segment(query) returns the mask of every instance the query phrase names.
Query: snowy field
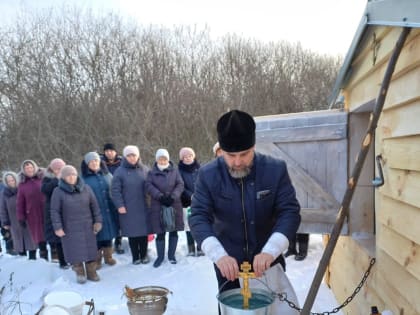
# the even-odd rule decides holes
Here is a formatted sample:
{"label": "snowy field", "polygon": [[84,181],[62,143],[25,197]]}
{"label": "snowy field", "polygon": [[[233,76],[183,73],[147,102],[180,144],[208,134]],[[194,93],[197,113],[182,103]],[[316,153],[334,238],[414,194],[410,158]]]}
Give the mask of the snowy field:
{"label": "snowy field", "polygon": [[[0,288],[4,287],[3,292],[0,296],[0,315],[16,315],[20,314],[33,315],[39,310],[43,303],[43,297],[51,291],[60,290],[70,290],[78,292],[86,301],[93,299],[95,304],[96,314],[103,310],[106,315],[129,315],[124,294],[124,285],[134,288],[151,285],[163,286],[171,291],[165,315],[217,315],[217,286],[212,263],[205,257],[186,257],[187,250],[185,233],[180,231],[178,247],[176,255],[179,264],[173,265],[166,260],[159,268],[153,268],[152,264],[156,256],[154,240],[149,243],[149,255],[152,261],[146,265],[132,265],[131,256],[128,252],[128,244],[127,239],[123,239],[126,253],[122,255],[113,254],[118,264],[112,267],[105,265],[98,271],[101,281],[96,283],[88,281],[85,285],[76,283],[74,273],[71,269],[67,270],[58,269],[58,264],[39,259],[31,261],[24,257],[6,255],[0,256]],[[322,239],[321,235],[311,235],[308,257],[303,261],[295,261],[293,257],[287,257],[287,273],[296,291],[301,307],[304,302],[323,251]],[[330,311],[338,305],[332,293],[325,284],[322,284],[311,312],[323,312]],[[88,312],[86,307],[84,314]],[[339,311],[338,315],[344,314]]]}

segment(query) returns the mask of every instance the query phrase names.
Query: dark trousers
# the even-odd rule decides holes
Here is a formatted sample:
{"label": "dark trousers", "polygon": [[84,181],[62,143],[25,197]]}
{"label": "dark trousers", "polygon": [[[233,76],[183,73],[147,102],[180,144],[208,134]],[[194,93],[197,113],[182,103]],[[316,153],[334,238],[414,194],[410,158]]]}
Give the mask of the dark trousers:
{"label": "dark trousers", "polygon": [[129,244],[130,248],[132,254],[133,262],[137,260],[146,258],[147,254],[148,243],[148,239],[147,236],[140,236],[136,237],[128,237]]}

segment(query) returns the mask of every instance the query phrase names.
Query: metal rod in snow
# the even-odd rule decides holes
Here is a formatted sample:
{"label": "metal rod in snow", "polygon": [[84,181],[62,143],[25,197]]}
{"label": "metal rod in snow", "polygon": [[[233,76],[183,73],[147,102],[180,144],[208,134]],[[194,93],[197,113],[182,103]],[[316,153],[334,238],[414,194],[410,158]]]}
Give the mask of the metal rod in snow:
{"label": "metal rod in snow", "polygon": [[369,125],[358,156],[350,178],[349,178],[346,191],[342,201],[338,216],[332,231],[331,236],[324,251],[320,261],[311,286],[302,310],[300,315],[309,315],[312,307],[324,274],[328,265],[342,228],[349,211],[349,207],[364,163],[370,146],[374,138],[375,132],[384,104],[394,69],[407,37],[412,29],[407,27],[402,30],[388,64],[376,102],[373,112],[371,115]]}

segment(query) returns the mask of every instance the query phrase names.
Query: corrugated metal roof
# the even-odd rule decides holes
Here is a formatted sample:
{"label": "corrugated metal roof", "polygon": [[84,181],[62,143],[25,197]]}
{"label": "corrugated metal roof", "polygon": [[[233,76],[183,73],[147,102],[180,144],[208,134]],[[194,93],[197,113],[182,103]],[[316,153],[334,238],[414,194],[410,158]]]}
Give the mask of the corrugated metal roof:
{"label": "corrugated metal roof", "polygon": [[369,25],[420,28],[420,0],[372,0],[367,3],[366,8],[351,44],[338,75],[329,100],[329,108],[331,109],[335,104],[341,89],[351,74],[351,65],[353,58],[359,47],[359,45]]}

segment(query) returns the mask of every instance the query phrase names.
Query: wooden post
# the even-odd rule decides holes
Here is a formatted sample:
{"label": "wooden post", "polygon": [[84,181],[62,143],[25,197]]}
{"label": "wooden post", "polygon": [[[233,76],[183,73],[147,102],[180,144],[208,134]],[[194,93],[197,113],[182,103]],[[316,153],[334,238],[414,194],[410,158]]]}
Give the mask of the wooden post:
{"label": "wooden post", "polygon": [[350,204],[364,163],[370,146],[374,138],[375,132],[384,104],[390,83],[396,64],[407,37],[412,28],[406,27],[402,31],[389,61],[382,83],[376,102],[375,107],[371,116],[367,131],[363,141],[362,145],[350,178],[348,182],[346,191],[342,201],[338,216],[332,231],[331,235],[320,261],[301,313],[301,315],[309,315],[312,307],[324,274],[328,265],[345,220],[348,215]]}

